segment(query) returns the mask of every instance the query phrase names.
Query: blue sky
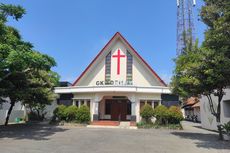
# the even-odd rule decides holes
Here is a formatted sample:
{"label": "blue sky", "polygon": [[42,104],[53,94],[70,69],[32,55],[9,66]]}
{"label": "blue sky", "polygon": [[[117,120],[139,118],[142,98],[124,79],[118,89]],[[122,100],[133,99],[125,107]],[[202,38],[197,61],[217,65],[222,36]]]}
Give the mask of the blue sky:
{"label": "blue sky", "polygon": [[[53,69],[61,75],[61,80],[66,80],[72,82],[78,77],[91,61],[117,31],[121,33],[139,53],[159,75],[164,81],[169,82],[174,66],[173,58],[176,56],[176,0],[88,0],[41,0],[37,1],[19,0],[0,0],[4,3],[19,4],[26,8],[27,14],[18,22],[10,20],[8,24],[12,25],[20,31],[24,40],[29,41],[34,44],[36,50],[54,57],[58,65]],[[201,5],[200,0],[195,10],[195,21],[196,35],[200,42],[203,40],[203,34],[205,27],[198,19],[198,11]]]}

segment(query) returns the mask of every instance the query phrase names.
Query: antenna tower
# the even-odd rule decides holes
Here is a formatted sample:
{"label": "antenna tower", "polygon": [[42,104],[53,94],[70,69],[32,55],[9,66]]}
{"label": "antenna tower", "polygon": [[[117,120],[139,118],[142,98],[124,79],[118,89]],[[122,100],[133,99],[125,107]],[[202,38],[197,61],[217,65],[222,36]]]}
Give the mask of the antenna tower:
{"label": "antenna tower", "polygon": [[196,4],[196,0],[177,0],[177,55],[178,55],[182,54],[189,43],[192,44],[194,44],[195,40],[195,30],[194,26],[193,9]]}

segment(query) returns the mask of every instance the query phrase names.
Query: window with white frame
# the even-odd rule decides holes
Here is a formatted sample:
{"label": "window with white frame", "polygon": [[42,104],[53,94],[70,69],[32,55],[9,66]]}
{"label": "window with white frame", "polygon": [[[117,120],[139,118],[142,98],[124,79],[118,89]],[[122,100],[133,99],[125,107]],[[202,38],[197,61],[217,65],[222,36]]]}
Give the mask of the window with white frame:
{"label": "window with white frame", "polygon": [[127,81],[132,82],[133,78],[132,75],[133,69],[132,68],[133,62],[133,58],[129,51],[127,49],[127,74],[126,79]]}
{"label": "window with white frame", "polygon": [[105,60],[105,82],[110,81],[111,77],[111,50],[106,57]]}

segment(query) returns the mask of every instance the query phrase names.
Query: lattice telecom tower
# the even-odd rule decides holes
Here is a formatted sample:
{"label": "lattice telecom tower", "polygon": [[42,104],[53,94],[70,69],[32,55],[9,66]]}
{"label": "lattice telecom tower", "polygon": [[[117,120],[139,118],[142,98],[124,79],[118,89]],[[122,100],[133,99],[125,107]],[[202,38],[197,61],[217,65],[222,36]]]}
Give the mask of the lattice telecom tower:
{"label": "lattice telecom tower", "polygon": [[193,14],[193,8],[194,8],[196,4],[196,0],[177,0],[177,55],[179,55],[184,52],[185,49],[188,43],[189,43],[193,44],[195,41],[195,32]]}

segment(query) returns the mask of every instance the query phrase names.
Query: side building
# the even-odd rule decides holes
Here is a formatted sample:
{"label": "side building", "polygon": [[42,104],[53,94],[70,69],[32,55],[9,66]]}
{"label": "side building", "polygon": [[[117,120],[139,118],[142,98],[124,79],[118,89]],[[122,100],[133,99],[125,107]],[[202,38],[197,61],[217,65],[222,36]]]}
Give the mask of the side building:
{"label": "side building", "polygon": [[196,97],[192,97],[187,99],[182,107],[184,110],[184,115],[186,120],[191,121],[197,122],[201,122],[200,109],[200,102],[198,98]]}
{"label": "side building", "polygon": [[[210,106],[207,97],[203,96],[202,96],[200,100],[200,106],[201,120],[201,124],[203,128],[213,130],[217,130],[217,124],[216,119],[211,113]],[[230,90],[229,88],[225,90],[225,94],[221,102],[221,124],[222,124],[226,123],[230,121]],[[214,108],[217,109],[217,104],[218,100],[217,97],[212,95],[212,97],[214,104]]]}

